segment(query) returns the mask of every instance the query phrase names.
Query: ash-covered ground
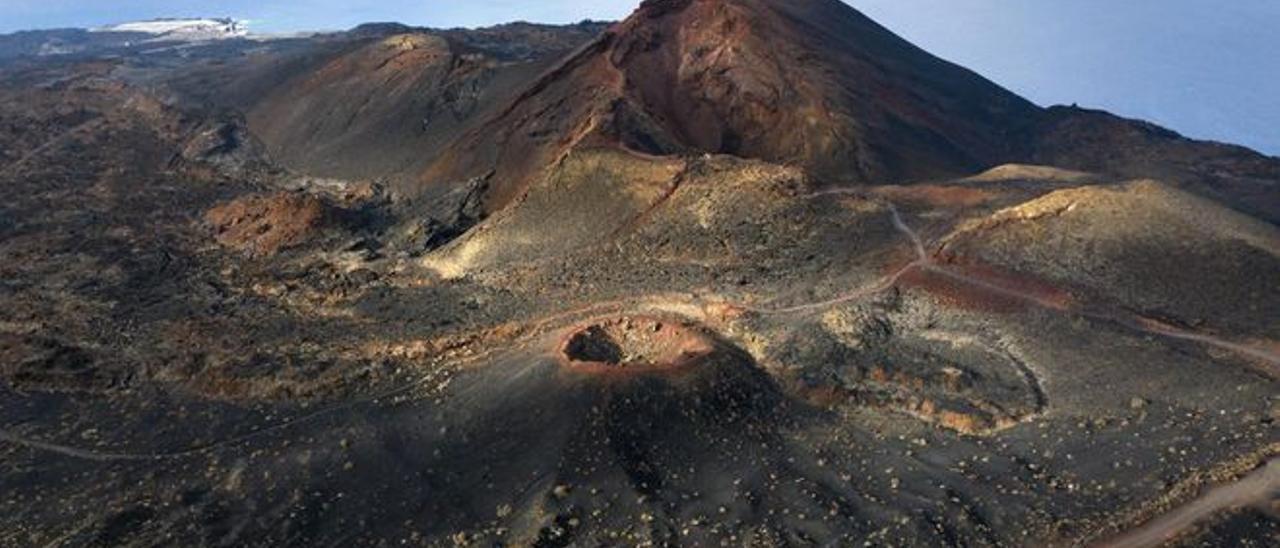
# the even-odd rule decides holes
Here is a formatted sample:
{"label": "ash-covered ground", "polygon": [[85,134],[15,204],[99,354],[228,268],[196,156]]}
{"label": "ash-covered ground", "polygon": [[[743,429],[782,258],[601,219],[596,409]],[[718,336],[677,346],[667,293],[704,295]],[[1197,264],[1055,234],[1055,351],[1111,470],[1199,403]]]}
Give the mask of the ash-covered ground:
{"label": "ash-covered ground", "polygon": [[[384,25],[301,39],[7,60],[0,64],[0,529],[0,545],[850,546],[1274,545],[1280,431],[1280,231],[1275,224],[1280,160],[1096,113],[1034,107],[822,0],[649,1],[624,24],[439,31]],[[874,89],[915,89],[878,107],[854,103],[868,92],[834,69],[876,71]],[[863,33],[821,52],[814,37],[846,27]],[[777,86],[796,74],[810,75],[794,94]],[[764,50],[762,28],[786,45]],[[718,38],[738,48],[705,49]]]}

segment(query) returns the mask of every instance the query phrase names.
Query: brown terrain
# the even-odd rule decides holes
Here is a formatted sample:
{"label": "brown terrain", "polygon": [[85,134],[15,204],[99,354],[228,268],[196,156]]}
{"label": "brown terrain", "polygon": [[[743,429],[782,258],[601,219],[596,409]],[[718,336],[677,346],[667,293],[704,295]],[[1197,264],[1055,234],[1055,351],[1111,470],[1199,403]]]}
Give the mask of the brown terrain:
{"label": "brown terrain", "polygon": [[380,24],[302,38],[227,41],[171,49],[96,38],[76,53],[39,57],[39,32],[0,40],[0,454],[0,546],[706,546],[1274,546],[1280,539],[1277,513],[1280,395],[1280,159],[1090,110],[1034,105],[971,72],[921,51],[837,0],[647,0],[624,22],[439,30]]}

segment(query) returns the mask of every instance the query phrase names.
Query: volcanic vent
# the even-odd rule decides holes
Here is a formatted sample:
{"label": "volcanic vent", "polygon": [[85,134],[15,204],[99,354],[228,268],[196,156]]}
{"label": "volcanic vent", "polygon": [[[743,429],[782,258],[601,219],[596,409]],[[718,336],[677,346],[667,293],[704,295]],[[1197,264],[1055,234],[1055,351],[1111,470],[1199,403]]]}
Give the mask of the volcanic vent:
{"label": "volcanic vent", "polygon": [[646,317],[625,317],[605,320],[575,329],[566,336],[559,349],[561,361],[570,367],[598,370],[638,370],[671,369],[689,365],[711,354],[715,349],[714,341],[707,335],[690,326],[675,322]]}
{"label": "volcanic vent", "polygon": [[1008,134],[1036,112],[1036,106],[966,70],[921,51],[838,0],[649,0],[635,13],[547,73],[503,109],[453,143],[422,176],[426,183],[462,180],[492,172],[494,176],[488,206],[497,210],[525,192],[531,176],[576,146],[612,145],[659,155],[695,152],[721,153],[799,166],[819,178],[836,181],[882,182],[967,174],[1008,160]]}

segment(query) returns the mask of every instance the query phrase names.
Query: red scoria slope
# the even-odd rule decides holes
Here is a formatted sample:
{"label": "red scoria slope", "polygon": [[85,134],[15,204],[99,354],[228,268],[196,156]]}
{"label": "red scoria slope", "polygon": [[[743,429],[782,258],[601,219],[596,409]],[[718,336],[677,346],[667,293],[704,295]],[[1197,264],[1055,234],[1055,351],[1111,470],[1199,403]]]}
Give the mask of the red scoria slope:
{"label": "red scoria slope", "polygon": [[1039,111],[1037,107],[977,75],[916,48],[838,0],[648,0],[633,15],[567,59],[493,117],[454,143],[424,175],[426,182],[458,180],[493,172],[495,176],[489,209],[497,209],[519,195],[540,169],[580,143],[614,143],[647,153],[714,152],[799,165],[818,178],[838,182],[901,181],[972,172],[1011,157],[1009,134]]}

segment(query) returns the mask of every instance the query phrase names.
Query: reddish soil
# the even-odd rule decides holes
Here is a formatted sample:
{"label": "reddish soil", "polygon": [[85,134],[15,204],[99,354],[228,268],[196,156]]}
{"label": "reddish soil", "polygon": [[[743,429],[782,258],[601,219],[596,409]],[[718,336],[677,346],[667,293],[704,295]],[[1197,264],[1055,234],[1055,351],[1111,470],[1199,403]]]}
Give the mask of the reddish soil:
{"label": "reddish soil", "polygon": [[677,369],[690,365],[714,351],[714,342],[706,335],[687,325],[648,317],[624,317],[606,320],[575,328],[562,338],[558,348],[558,355],[565,366],[580,371],[602,374],[624,374],[630,372]]}
{"label": "reddish soil", "polygon": [[540,170],[580,143],[619,143],[626,148],[657,154],[700,151],[729,154],[800,166],[820,180],[857,182],[918,180],[969,173],[999,162],[1006,148],[1002,129],[1035,112],[1035,106],[992,84],[917,49],[835,0],[680,0],[645,2],[637,12],[549,72],[488,121],[452,144],[421,177],[426,184],[461,180],[494,171],[488,208],[497,209],[519,198]]}
{"label": "reddish soil", "polygon": [[1070,293],[1049,283],[1027,275],[1005,271],[992,266],[975,263],[964,263],[950,262],[944,266],[931,266],[910,270],[900,279],[907,287],[918,287],[938,296],[953,305],[967,310],[1007,313],[1021,312],[1033,306],[1037,306],[1062,311],[1071,310],[1075,305],[1075,300]]}
{"label": "reddish soil", "polygon": [[335,217],[331,207],[316,197],[293,193],[277,193],[269,195],[258,195],[243,197],[215,207],[206,213],[205,220],[214,230],[217,241],[224,246],[258,256],[268,256],[305,242],[325,225]]}
{"label": "reddish soil", "polygon": [[983,189],[963,186],[926,185],[882,187],[875,189],[876,193],[898,204],[934,208],[960,209],[984,205],[999,197],[998,193]]}

